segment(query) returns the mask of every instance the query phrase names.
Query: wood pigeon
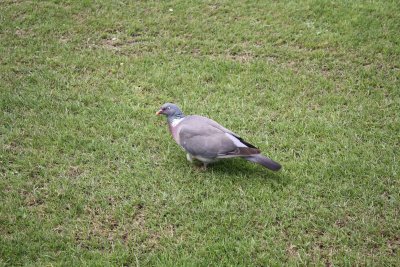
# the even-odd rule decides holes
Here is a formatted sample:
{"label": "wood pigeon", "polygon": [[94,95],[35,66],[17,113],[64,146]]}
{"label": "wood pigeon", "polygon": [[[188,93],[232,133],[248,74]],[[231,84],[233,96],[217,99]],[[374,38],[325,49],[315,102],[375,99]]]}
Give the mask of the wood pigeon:
{"label": "wood pigeon", "polygon": [[207,165],[220,159],[238,157],[257,163],[273,171],[277,171],[281,168],[280,164],[262,155],[260,150],[253,145],[245,141],[238,135],[222,126],[216,122],[208,118],[202,116],[194,115],[185,116],[176,104],[169,103],[165,103],[160,110],[156,112],[157,115],[164,114],[167,118],[169,129],[174,139],[187,153],[187,159],[192,162],[194,158],[202,162],[205,170]]}

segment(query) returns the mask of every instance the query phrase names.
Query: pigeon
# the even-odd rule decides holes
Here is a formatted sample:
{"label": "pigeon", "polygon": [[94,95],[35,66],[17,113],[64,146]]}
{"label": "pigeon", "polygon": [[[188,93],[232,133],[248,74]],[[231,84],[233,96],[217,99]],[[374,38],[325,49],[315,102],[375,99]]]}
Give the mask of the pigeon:
{"label": "pigeon", "polygon": [[247,142],[237,134],[231,131],[209,118],[197,115],[193,115],[185,116],[178,106],[172,103],[164,103],[155,115],[164,115],[166,116],[170,132],[173,138],[186,152],[187,161],[193,162],[193,160],[197,160],[203,163],[203,169],[206,169],[208,164],[222,159],[239,157],[252,162],[257,163],[271,170],[276,171],[281,170],[281,165],[269,158],[262,155],[260,150],[253,145]]}

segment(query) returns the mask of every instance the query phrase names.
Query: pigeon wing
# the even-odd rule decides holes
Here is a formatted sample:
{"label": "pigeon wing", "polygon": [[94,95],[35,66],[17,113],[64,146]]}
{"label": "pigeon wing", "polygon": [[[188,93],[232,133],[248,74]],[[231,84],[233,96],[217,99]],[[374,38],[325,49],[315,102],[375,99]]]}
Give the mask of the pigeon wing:
{"label": "pigeon wing", "polygon": [[242,142],[242,140],[238,138],[236,134],[223,127],[214,121],[201,116],[189,116],[180,125],[179,134],[180,145],[190,154],[207,158],[221,158],[242,156],[246,156],[260,153],[260,151],[253,146],[252,147],[248,147],[246,142]]}

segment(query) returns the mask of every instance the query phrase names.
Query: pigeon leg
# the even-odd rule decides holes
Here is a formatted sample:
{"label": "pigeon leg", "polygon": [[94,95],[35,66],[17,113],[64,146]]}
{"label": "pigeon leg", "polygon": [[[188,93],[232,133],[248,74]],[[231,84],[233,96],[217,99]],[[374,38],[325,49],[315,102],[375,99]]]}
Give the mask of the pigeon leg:
{"label": "pigeon leg", "polygon": [[201,168],[202,171],[206,171],[207,169],[207,167],[208,163],[204,162],[203,161],[203,166]]}
{"label": "pigeon leg", "polygon": [[[193,165],[195,166],[196,170],[201,171],[199,172],[207,171],[207,167],[208,163],[201,162],[199,163],[203,163],[201,165],[197,164]],[[196,162],[198,163],[197,160]]]}
{"label": "pigeon leg", "polygon": [[193,162],[193,158],[191,154],[187,153],[186,156],[187,160],[191,162]]}

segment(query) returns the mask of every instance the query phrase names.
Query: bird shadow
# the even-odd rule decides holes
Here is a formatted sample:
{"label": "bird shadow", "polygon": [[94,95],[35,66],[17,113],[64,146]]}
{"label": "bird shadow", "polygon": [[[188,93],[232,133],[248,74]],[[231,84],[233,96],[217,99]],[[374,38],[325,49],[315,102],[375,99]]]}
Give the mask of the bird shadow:
{"label": "bird shadow", "polygon": [[228,160],[220,161],[215,163],[208,166],[207,171],[211,171],[218,174],[224,174],[230,176],[240,176],[246,178],[253,179],[257,179],[261,178],[271,182],[274,184],[282,186],[286,186],[290,183],[291,179],[283,169],[277,172],[274,172],[256,164],[244,161],[240,159],[230,159]]}

